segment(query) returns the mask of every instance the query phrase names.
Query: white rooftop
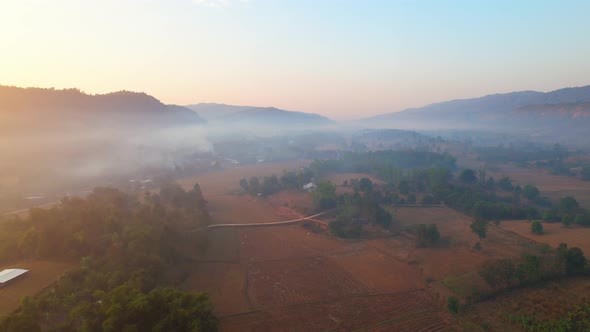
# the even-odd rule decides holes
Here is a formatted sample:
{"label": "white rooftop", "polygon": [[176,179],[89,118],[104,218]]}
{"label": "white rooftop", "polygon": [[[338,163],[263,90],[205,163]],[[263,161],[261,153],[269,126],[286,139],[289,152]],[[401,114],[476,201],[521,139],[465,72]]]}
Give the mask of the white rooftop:
{"label": "white rooftop", "polygon": [[13,279],[28,272],[28,270],[22,269],[6,269],[0,272],[0,284],[4,283]]}

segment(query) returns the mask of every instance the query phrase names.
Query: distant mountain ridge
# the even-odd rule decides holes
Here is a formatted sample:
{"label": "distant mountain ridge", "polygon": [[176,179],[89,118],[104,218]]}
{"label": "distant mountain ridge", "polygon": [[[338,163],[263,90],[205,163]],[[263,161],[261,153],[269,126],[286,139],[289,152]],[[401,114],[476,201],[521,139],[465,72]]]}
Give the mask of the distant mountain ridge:
{"label": "distant mountain ridge", "polygon": [[333,123],[333,121],[323,116],[317,114],[283,110],[273,107],[238,106],[222,104],[208,103],[200,103],[202,104],[188,105],[187,107],[212,123],[235,124],[258,125],[283,126],[315,126],[328,125]]}
{"label": "distant mountain ridge", "polygon": [[0,86],[0,112],[7,121],[23,124],[38,129],[44,127],[49,128],[99,126],[113,127],[122,126],[130,126],[137,127],[191,125],[202,124],[206,122],[194,112],[182,106],[174,105],[165,105],[155,98],[144,93],[124,91],[105,94],[89,95],[77,89],[65,89],[61,90],[37,88],[22,88],[10,86]]}
{"label": "distant mountain ridge", "polygon": [[557,119],[565,121],[571,119],[571,112],[565,112],[564,109],[586,109],[585,104],[590,102],[590,85],[582,87],[566,88],[548,92],[524,91],[489,95],[477,98],[446,101],[429,105],[419,108],[412,108],[399,112],[386,114],[370,118],[364,119],[365,123],[376,123],[411,127],[416,128],[422,127],[441,128],[473,128],[490,126],[507,125],[512,126],[517,124],[505,122],[514,119],[525,121],[527,117],[538,125],[539,116],[551,112],[553,120]]}

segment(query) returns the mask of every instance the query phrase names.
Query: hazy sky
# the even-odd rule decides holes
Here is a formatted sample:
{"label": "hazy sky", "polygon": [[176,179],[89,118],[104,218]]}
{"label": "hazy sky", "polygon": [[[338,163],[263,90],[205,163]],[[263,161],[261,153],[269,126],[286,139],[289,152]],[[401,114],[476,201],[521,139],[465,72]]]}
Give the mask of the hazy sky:
{"label": "hazy sky", "polygon": [[0,0],[0,84],[64,88],[77,87],[89,93],[101,93],[119,90],[145,91],[166,103],[184,104],[206,102],[271,106],[323,114],[339,120],[389,112],[442,100],[517,90],[546,90],[590,84],[590,1],[524,1],[474,0],[458,1],[382,0],[95,0]]}

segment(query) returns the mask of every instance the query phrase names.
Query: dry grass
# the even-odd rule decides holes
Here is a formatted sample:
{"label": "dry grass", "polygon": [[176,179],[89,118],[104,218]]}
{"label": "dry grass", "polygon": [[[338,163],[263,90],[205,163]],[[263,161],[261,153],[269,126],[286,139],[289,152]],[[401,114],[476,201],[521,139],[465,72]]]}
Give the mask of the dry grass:
{"label": "dry grass", "polygon": [[506,318],[506,314],[536,316],[540,319],[555,319],[563,316],[575,305],[590,302],[590,281],[586,278],[562,280],[558,282],[550,282],[534,287],[525,288],[512,291],[499,296],[491,300],[479,303],[469,307],[464,316],[465,319],[474,323],[474,325],[480,325],[485,322],[491,327],[488,331],[511,331],[520,330],[515,326],[508,322]]}
{"label": "dry grass", "polygon": [[242,166],[228,168],[221,170],[199,175],[195,177],[188,177],[177,181],[185,188],[192,188],[195,182],[199,183],[203,191],[206,192],[209,199],[213,196],[226,194],[230,191],[240,189],[239,182],[242,178],[250,179],[253,176],[263,177],[264,176],[269,176],[273,174],[281,176],[284,170],[290,171],[299,169],[304,166],[308,165],[310,161],[291,161],[287,162],[268,163]]}
{"label": "dry grass", "polygon": [[401,261],[391,257],[373,248],[366,248],[359,251],[353,251],[347,254],[340,254],[330,257],[331,261],[335,262],[338,266],[345,270],[358,280],[364,284],[371,294],[396,293],[423,288],[425,286],[420,277],[420,272],[415,268]]}
{"label": "dry grass", "polygon": [[210,263],[202,263],[197,266],[197,271],[194,272],[186,283],[185,287],[192,290],[201,291],[206,291],[217,308],[217,314],[222,315],[249,311],[249,305],[247,299],[242,295],[245,291],[245,272],[243,267],[238,263],[219,263],[214,262]]}
{"label": "dry grass", "polygon": [[241,315],[222,317],[220,327],[221,331],[425,331],[453,331],[455,322],[453,317],[433,303],[423,291],[413,291],[399,294],[385,294],[370,296],[351,297],[332,301],[323,301],[276,308],[270,310],[258,311]]}
{"label": "dry grass", "polygon": [[22,298],[26,296],[33,296],[58,279],[58,277],[68,270],[76,266],[76,264],[71,263],[44,261],[24,261],[19,263],[0,267],[0,270],[12,268],[20,268],[30,270],[27,274],[21,278],[15,280],[3,288],[0,288],[0,316],[10,313],[17,308]]}
{"label": "dry grass", "polygon": [[542,195],[556,201],[563,197],[568,196],[575,197],[582,206],[586,208],[590,208],[590,182],[581,180],[577,178],[567,176],[550,174],[546,169],[524,168],[509,164],[501,164],[498,172],[489,172],[488,176],[492,175],[497,179],[504,176],[508,176],[521,185],[532,184],[538,187]]}
{"label": "dry grass", "polygon": [[530,223],[528,221],[517,220],[513,221],[503,221],[500,226],[505,229],[516,233],[522,236],[538,242],[547,244],[553,247],[557,247],[561,243],[566,243],[571,247],[578,247],[582,249],[586,255],[590,255],[590,228],[576,227],[568,228],[564,227],[559,223],[543,223],[544,234],[540,235],[534,234],[531,233]]}

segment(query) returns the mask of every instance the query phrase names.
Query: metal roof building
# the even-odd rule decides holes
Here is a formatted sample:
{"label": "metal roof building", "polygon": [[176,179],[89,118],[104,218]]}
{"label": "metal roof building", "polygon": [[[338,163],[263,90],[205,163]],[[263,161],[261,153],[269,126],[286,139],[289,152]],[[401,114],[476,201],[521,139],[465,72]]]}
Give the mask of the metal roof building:
{"label": "metal roof building", "polygon": [[0,288],[4,286],[11,281],[27,273],[28,271],[29,270],[19,269],[6,269],[0,272]]}

